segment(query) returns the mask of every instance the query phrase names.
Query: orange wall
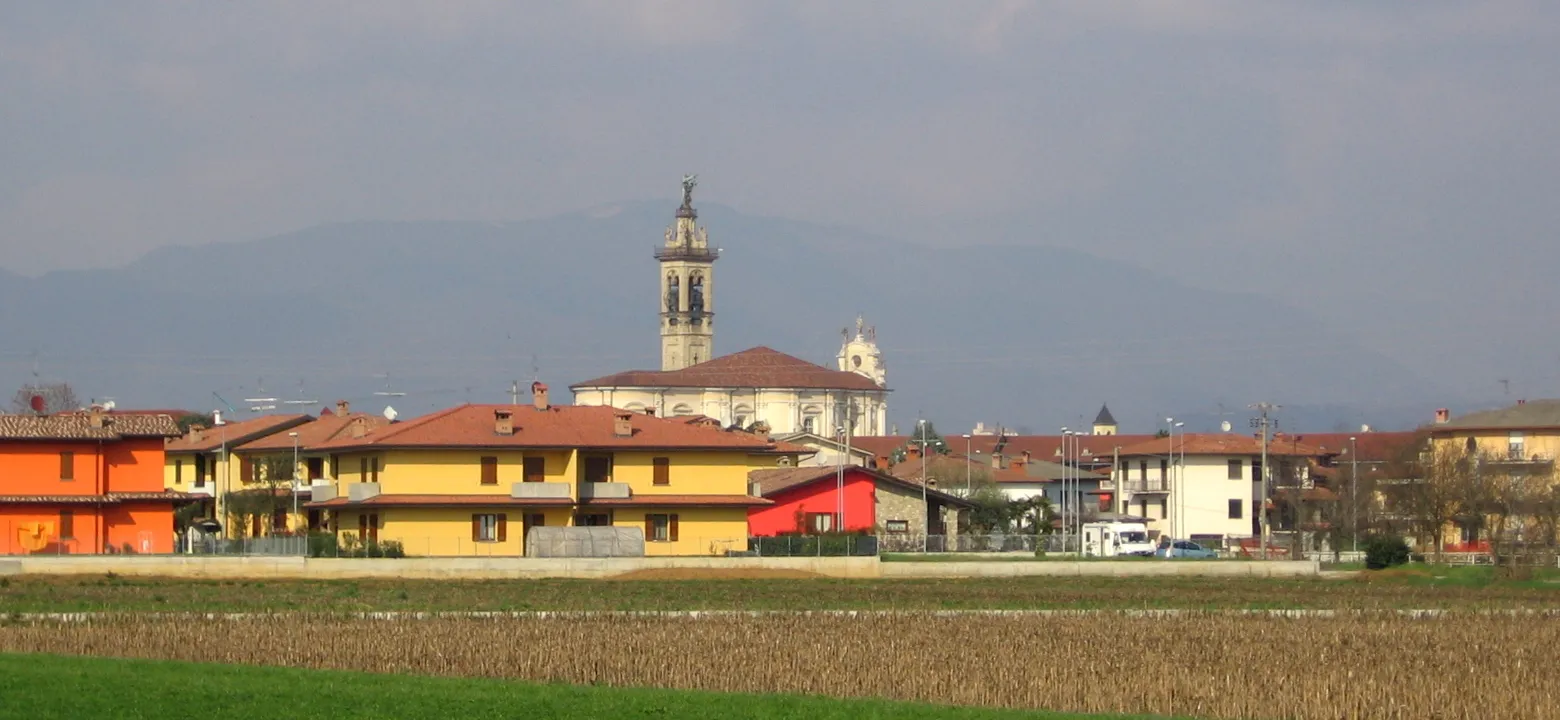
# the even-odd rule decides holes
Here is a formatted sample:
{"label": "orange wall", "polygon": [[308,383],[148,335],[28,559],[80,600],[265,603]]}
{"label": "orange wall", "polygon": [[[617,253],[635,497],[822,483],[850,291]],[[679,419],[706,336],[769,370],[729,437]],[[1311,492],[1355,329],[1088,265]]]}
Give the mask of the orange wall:
{"label": "orange wall", "polygon": [[[0,442],[0,485],[0,494],[33,495],[89,495],[100,494],[101,470],[99,453],[105,449],[96,442],[61,443],[57,442]],[[73,452],[73,480],[61,480],[61,453],[65,451]]]}
{"label": "orange wall", "polygon": [[164,488],[164,444],[161,438],[129,439],[106,445],[105,450],[108,463],[108,492],[161,492]]}
{"label": "orange wall", "polygon": [[[73,554],[93,554],[100,551],[99,541],[102,531],[102,526],[92,506],[9,505],[0,507],[0,554],[26,554],[32,552],[23,548],[19,542],[19,531],[23,524],[38,522],[51,523],[52,532],[44,549],[36,552],[40,554],[68,553]],[[62,508],[74,512],[74,539],[59,539],[59,514]],[[169,515],[171,525],[171,511]]]}
{"label": "orange wall", "polygon": [[127,543],[135,553],[150,553],[167,554],[173,552],[173,514],[168,503],[124,503],[105,508],[109,544],[115,549],[122,551]]}

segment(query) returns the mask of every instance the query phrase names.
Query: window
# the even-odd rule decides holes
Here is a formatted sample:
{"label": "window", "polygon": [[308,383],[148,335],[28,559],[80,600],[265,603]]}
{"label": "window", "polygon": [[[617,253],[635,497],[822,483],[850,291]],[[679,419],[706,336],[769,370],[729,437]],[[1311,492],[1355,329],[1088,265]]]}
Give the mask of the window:
{"label": "window", "polygon": [[1168,460],[1163,458],[1159,459],[1159,474],[1161,482],[1166,481],[1168,472]]}
{"label": "window", "polygon": [[585,482],[611,482],[612,466],[612,457],[608,455],[600,455],[598,456],[586,456],[584,463]]}
{"label": "window", "polygon": [[1523,431],[1510,431],[1508,438],[1508,459],[1515,460],[1522,460],[1525,456],[1525,439]]}
{"label": "window", "polygon": [[886,523],[886,532],[898,534],[907,533],[909,528],[907,520],[888,520]]}
{"label": "window", "polygon": [[1244,479],[1243,470],[1243,462],[1239,459],[1230,459],[1228,462],[1228,472],[1227,479],[1234,480],[1239,480]]}
{"label": "window", "polygon": [[610,526],[611,522],[610,514],[604,513],[581,513],[576,515],[575,525],[583,527]]}
{"label": "window", "polygon": [[193,465],[194,479],[193,486],[197,488],[204,487],[206,474],[206,464],[204,455],[196,454],[193,460]]}
{"label": "window", "polygon": [[815,430],[814,418],[810,416],[802,419],[802,429],[804,432],[813,433]]}
{"label": "window", "polygon": [[323,479],[324,473],[324,459],[315,457],[317,458],[308,458],[306,461],[308,478],[312,481]]}
{"label": "window", "polygon": [[74,452],[68,451],[64,451],[59,453],[60,461],[60,480],[74,480]]}
{"label": "window", "polygon": [[482,456],[480,460],[481,471],[480,472],[480,483],[483,485],[496,485],[498,482],[498,458],[494,456]]}
{"label": "window", "polygon": [[240,461],[240,478],[241,482],[248,484],[256,482],[255,467],[251,458],[246,456],[241,456]]}
{"label": "window", "polygon": [[1228,519],[1241,519],[1243,514],[1243,501],[1240,499],[1230,499],[1228,502]]}
{"label": "window", "polygon": [[365,543],[378,541],[378,531],[380,526],[378,513],[366,513],[359,515],[359,537]]}
{"label": "window", "polygon": [[648,514],[645,518],[645,530],[646,540],[650,542],[678,542],[678,514]]}
{"label": "window", "polygon": [[831,532],[834,528],[834,515],[829,513],[808,513],[806,518],[807,528],[809,532],[816,533],[826,533]]}
{"label": "window", "polygon": [[1148,476],[1148,460],[1141,460],[1139,464],[1140,474],[1140,479],[1146,483]]}
{"label": "window", "polygon": [[174,485],[182,485],[182,477],[183,459],[176,459],[174,462]]}
{"label": "window", "polygon": [[[541,513],[531,513],[523,516],[524,528],[526,530],[533,528],[545,526],[545,515]],[[605,525],[611,525],[608,521]]]}
{"label": "window", "polygon": [[665,457],[657,457],[653,459],[653,484],[659,486],[665,486],[670,484],[669,465],[669,458]]}
{"label": "window", "polygon": [[380,460],[377,456],[371,459],[370,467],[371,469],[371,482],[375,483],[379,483]]}
{"label": "window", "polygon": [[74,512],[66,510],[59,513],[59,537],[62,539],[74,539]]}
{"label": "window", "polygon": [[368,464],[368,458],[365,457],[360,458],[359,477],[360,475],[359,482],[367,482],[369,477]]}
{"label": "window", "polygon": [[523,460],[523,482],[545,482],[546,468],[545,457],[537,457],[525,457]]}
{"label": "window", "polygon": [[472,542],[505,542],[507,538],[507,514],[473,514],[472,519]]}
{"label": "window", "polygon": [[332,480],[339,479],[340,469],[340,457],[336,454],[331,454],[329,459],[330,469],[330,476]]}

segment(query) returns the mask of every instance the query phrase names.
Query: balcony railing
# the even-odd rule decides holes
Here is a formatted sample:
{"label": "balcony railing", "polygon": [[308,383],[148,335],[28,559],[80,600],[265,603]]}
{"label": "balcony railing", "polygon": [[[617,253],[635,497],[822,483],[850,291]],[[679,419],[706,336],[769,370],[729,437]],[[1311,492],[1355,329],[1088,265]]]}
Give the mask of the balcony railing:
{"label": "balcony railing", "polygon": [[706,247],[674,247],[660,246],[655,249],[654,256],[656,260],[713,260],[719,257],[719,250]]}
{"label": "balcony railing", "polygon": [[1129,480],[1126,484],[1126,491],[1132,493],[1166,493],[1170,491],[1168,481],[1164,479],[1140,479],[1138,480]]}

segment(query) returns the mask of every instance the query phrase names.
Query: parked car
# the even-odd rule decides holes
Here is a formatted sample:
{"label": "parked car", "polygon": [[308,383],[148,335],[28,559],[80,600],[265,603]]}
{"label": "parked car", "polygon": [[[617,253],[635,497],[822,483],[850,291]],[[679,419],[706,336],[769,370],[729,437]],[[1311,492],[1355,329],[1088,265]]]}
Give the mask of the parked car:
{"label": "parked car", "polygon": [[1217,553],[1191,541],[1181,540],[1174,540],[1166,546],[1162,546],[1157,549],[1155,555],[1160,558],[1209,559],[1218,557]]}

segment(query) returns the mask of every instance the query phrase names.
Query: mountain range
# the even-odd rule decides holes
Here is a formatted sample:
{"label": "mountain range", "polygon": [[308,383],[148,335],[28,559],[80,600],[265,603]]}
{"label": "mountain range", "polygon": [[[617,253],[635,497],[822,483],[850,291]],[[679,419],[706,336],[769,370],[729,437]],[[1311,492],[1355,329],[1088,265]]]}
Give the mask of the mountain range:
{"label": "mountain range", "polygon": [[[657,266],[651,255],[675,209],[664,202],[627,202],[541,219],[499,224],[455,221],[338,223],[256,240],[159,249],[123,267],[27,277],[0,271],[0,380],[18,385],[33,378],[70,381],[82,397],[113,397],[120,406],[179,406],[205,410],[268,404],[325,405],[341,397],[414,414],[462,401],[500,401],[535,377],[556,387],[621,370],[658,367]],[[1407,427],[1427,417],[1443,390],[1342,332],[1265,296],[1194,289],[1138,265],[1043,245],[992,244],[941,250],[845,228],[748,214],[711,204],[699,210],[712,244],[722,248],[712,288],[719,354],[762,345],[831,366],[844,329],[860,314],[874,327],[888,367],[891,421],[903,429],[928,416],[945,432],[962,432],[978,421],[1037,433],[1085,423],[1107,401],[1126,432],[1150,432],[1172,414],[1194,430],[1212,430],[1225,420],[1243,427],[1251,402],[1280,403],[1280,428]]]}

